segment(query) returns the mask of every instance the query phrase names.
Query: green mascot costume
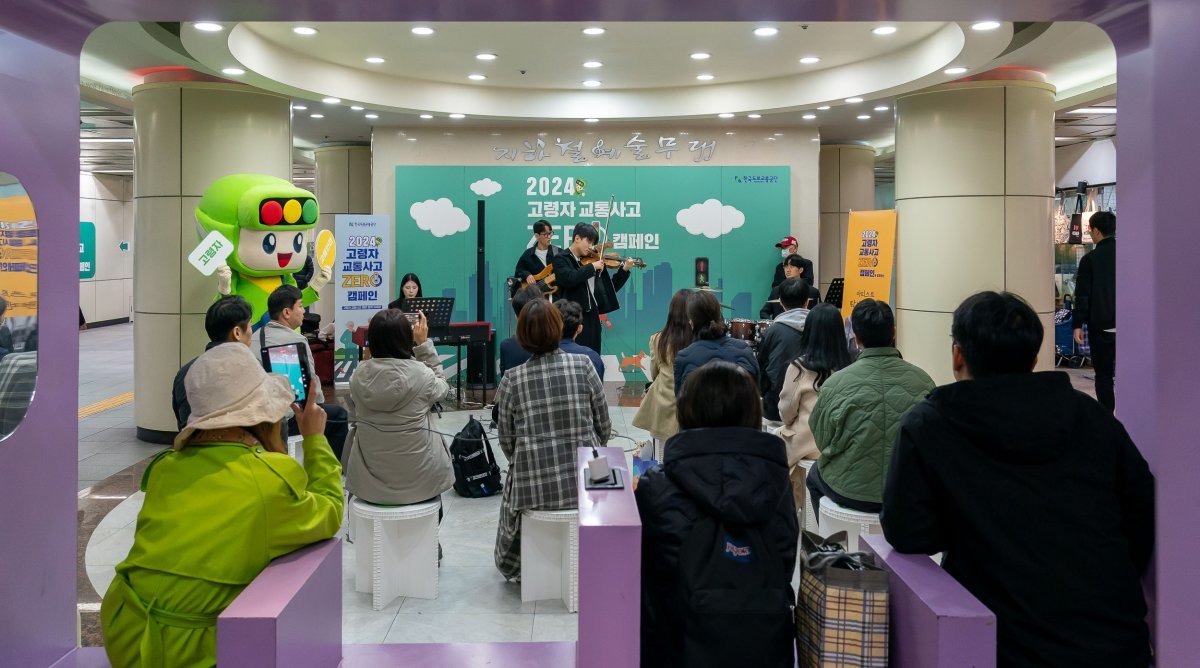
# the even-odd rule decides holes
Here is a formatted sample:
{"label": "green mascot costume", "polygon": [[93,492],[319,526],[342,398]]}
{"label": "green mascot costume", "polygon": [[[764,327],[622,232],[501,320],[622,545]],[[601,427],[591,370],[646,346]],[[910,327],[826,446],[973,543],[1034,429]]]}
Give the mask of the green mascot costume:
{"label": "green mascot costume", "polygon": [[[319,213],[317,200],[312,194],[280,178],[255,174],[234,174],[219,179],[210,186],[200,201],[194,215],[204,234],[217,230],[233,244],[234,251],[216,272],[219,295],[237,294],[247,300],[253,310],[252,325],[255,332],[268,322],[267,297],[282,284],[296,285],[292,273],[304,267],[309,234],[316,225]],[[307,307],[318,300],[318,291],[331,279],[329,270],[318,266],[309,284],[303,291],[303,305]]]}

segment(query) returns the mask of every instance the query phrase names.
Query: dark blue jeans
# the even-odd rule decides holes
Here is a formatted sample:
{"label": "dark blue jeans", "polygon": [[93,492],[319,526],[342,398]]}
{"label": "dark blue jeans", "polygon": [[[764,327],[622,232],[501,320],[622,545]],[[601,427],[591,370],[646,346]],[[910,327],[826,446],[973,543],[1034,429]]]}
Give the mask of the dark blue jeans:
{"label": "dark blue jeans", "polygon": [[828,497],[842,507],[866,513],[879,513],[882,507],[880,503],[867,502],[850,499],[839,494],[827,485],[819,474],[819,462],[809,470],[806,479],[806,484],[815,516],[819,511],[819,502],[822,497]]}

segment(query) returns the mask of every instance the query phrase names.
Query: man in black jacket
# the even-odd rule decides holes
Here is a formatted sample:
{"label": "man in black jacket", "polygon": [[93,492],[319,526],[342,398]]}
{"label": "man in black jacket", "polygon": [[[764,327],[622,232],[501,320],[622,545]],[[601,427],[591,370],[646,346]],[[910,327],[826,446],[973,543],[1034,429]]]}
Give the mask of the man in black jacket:
{"label": "man in black jacket", "polygon": [[1154,546],[1154,481],[1147,464],[1120,423],[1097,402],[1075,390],[1063,372],[1032,373],[1044,332],[1033,309],[1015,294],[986,292],[967,298],[954,313],[952,324],[952,365],[957,382],[937,388],[903,418],[884,493],[881,523],[886,538],[900,552],[926,554],[944,553],[944,568],[997,616],[998,667],[1148,666],[1150,638],[1145,618],[1147,610],[1140,583]]}
{"label": "man in black jacket", "polygon": [[536,243],[525,250],[517,261],[513,276],[519,281],[522,288],[526,285],[537,285],[533,278],[551,264],[554,257],[563,250],[551,244],[553,233],[551,225],[545,220],[538,220],[533,225],[533,231]]}
{"label": "man in black jacket", "polygon": [[[253,337],[250,321],[253,311],[245,299],[235,294],[221,297],[208,308],[205,318],[205,328],[210,340],[205,349],[206,351],[223,343],[238,342],[251,347]],[[184,385],[185,377],[195,361],[194,357],[178,371],[173,383],[172,402],[179,431],[185,427],[191,412]]]}
{"label": "man in black jacket", "polygon": [[616,294],[629,279],[633,259],[627,259],[614,275],[610,275],[601,259],[584,264],[580,260],[598,241],[598,234],[594,225],[581,221],[575,226],[571,243],[566,252],[558,253],[552,260],[560,297],[575,302],[583,309],[583,331],[575,340],[580,344],[601,354],[601,328],[599,316],[620,309]]}
{"label": "man in black jacket", "polygon": [[1116,216],[1110,212],[1097,212],[1089,220],[1090,233],[1096,242],[1095,248],[1081,259],[1076,276],[1075,305],[1073,317],[1074,335],[1077,344],[1083,344],[1083,325],[1087,323],[1095,381],[1096,399],[1111,412],[1115,409],[1114,385],[1116,346],[1115,340],[1116,326],[1115,266],[1116,262],[1115,234]]}
{"label": "man in black jacket", "polygon": [[[795,237],[789,235],[785,237],[774,246],[780,249],[783,261],[792,256],[799,257],[803,264],[805,269],[804,278],[812,283],[816,283],[813,277],[813,264],[810,260],[801,256],[798,251],[798,242]],[[772,284],[773,288],[779,285],[786,277],[784,273],[784,261],[776,266]]]}
{"label": "man in black jacket", "polygon": [[757,356],[759,367],[758,376],[763,403],[764,418],[772,428],[782,426],[779,410],[779,395],[788,366],[799,355],[801,337],[811,301],[808,284],[802,277],[787,278],[778,288],[779,297],[784,311],[776,317],[760,341]]}

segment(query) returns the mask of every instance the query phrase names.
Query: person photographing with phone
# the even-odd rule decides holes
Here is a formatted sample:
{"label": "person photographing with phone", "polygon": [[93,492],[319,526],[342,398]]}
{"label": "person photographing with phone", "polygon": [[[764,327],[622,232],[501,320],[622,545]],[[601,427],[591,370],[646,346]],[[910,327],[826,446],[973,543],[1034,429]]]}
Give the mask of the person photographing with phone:
{"label": "person photographing with phone", "polygon": [[[215,665],[217,617],[273,559],[338,533],[344,509],[341,469],[325,438],[326,414],[317,403],[294,404],[294,391],[287,379],[265,371],[247,346],[234,342],[219,345],[199,356],[185,377],[185,387],[192,412],[172,448],[157,455],[145,470],[140,487],[146,496],[137,520],[133,545],[105,595],[100,611],[105,650],[112,667],[121,668],[148,665]],[[303,466],[287,454],[283,423],[291,414],[303,439]],[[319,389],[315,379],[308,391],[314,395]]]}

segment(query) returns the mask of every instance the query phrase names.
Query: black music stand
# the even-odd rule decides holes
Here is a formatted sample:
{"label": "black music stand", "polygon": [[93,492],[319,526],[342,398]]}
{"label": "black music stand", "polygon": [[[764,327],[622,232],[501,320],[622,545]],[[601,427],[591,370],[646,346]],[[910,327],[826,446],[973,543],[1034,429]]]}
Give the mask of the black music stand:
{"label": "black music stand", "polygon": [[844,277],[839,277],[833,279],[824,297],[823,301],[834,305],[840,309],[842,306],[844,287]]}
{"label": "black music stand", "polygon": [[454,297],[423,297],[410,299],[405,302],[406,312],[413,313],[420,311],[425,314],[429,328],[429,335],[434,338],[448,335],[455,299]]}

